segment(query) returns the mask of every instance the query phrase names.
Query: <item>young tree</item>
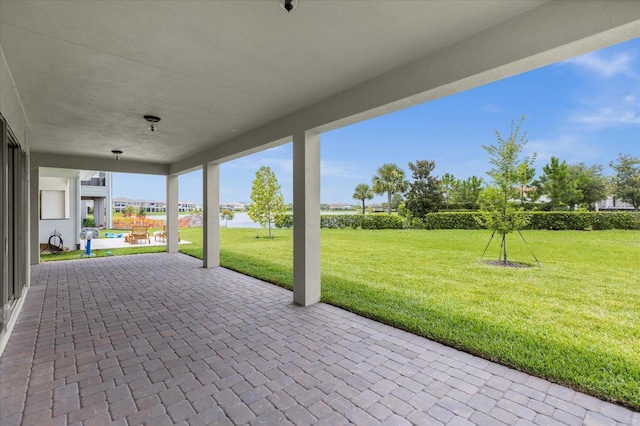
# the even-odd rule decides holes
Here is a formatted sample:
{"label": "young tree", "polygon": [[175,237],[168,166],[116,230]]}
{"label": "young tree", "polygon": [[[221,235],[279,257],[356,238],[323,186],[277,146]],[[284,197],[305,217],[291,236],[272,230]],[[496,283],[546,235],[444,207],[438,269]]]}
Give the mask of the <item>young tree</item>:
{"label": "young tree", "polygon": [[123,215],[125,217],[130,217],[134,214],[136,210],[135,209],[131,204],[124,208]]}
{"label": "young tree", "polygon": [[435,167],[435,161],[419,160],[415,164],[409,161],[409,167],[412,171],[413,182],[409,184],[409,189],[406,195],[406,207],[414,218],[423,218],[428,212],[437,212],[443,201],[443,197],[440,188],[440,182],[437,177],[430,175]]}
{"label": "young tree", "polygon": [[272,238],[271,229],[274,222],[286,213],[286,206],[282,195],[280,191],[281,187],[274,173],[269,167],[263,166],[256,172],[256,176],[253,182],[252,191],[250,197],[253,202],[249,208],[248,215],[254,222],[258,222],[263,227],[268,227],[269,233],[269,238]]}
{"label": "young tree", "polygon": [[570,210],[574,210],[575,204],[582,201],[581,193],[576,189],[577,185],[577,181],[572,179],[569,165],[564,161],[561,162],[557,157],[552,156],[549,163],[543,167],[543,174],[539,180],[542,193],[547,195],[550,199],[550,205],[552,210],[559,205],[568,205]]}
{"label": "young tree", "polygon": [[144,206],[140,206],[137,212],[137,216],[142,217],[146,217],[146,208],[145,210]]}
{"label": "young tree", "polygon": [[614,195],[622,201],[630,203],[636,211],[640,208],[640,157],[635,157],[628,154],[619,154],[618,160],[610,162],[610,166],[615,170],[616,174],[613,178],[613,183]]}
{"label": "young tree", "polygon": [[393,195],[396,193],[406,192],[408,186],[408,182],[405,178],[405,172],[395,164],[391,163],[386,163],[377,170],[377,174],[373,176],[372,180],[373,186],[373,191],[377,194],[387,194],[387,208],[389,215],[391,212]]}
{"label": "young tree", "polygon": [[234,216],[234,212],[228,209],[224,209],[220,212],[220,216],[224,221],[225,219],[225,227],[229,226],[228,225],[228,220],[233,220]]}
{"label": "young tree", "polygon": [[440,181],[441,192],[446,209],[448,209],[451,201],[455,198],[455,194],[459,188],[459,181],[454,175],[449,173],[445,173],[442,177]]}
{"label": "young tree", "polygon": [[370,200],[374,198],[374,194],[369,185],[367,184],[363,183],[357,185],[354,193],[352,197],[362,202],[362,213],[364,216],[366,207],[365,204],[365,200]]}
{"label": "young tree", "polygon": [[487,190],[481,206],[483,210],[480,221],[482,225],[496,232],[502,237],[501,254],[505,265],[507,261],[507,252],[506,235],[512,232],[521,230],[528,222],[529,218],[524,215],[513,215],[515,209],[509,204],[509,200],[518,196],[518,189],[519,183],[522,179],[521,175],[524,168],[523,164],[527,164],[530,168],[535,160],[535,153],[530,157],[520,158],[522,151],[528,142],[525,131],[519,136],[520,129],[525,117],[523,116],[517,125],[512,121],[510,128],[510,136],[505,140],[496,130],[498,145],[481,145],[490,155],[489,163],[494,167],[486,173],[492,178],[493,189]]}

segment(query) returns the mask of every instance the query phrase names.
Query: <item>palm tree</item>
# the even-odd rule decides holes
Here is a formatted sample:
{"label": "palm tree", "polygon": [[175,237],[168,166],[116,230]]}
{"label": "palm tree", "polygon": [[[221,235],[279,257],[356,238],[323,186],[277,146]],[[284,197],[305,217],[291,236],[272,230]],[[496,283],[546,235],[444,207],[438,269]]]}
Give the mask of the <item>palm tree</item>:
{"label": "palm tree", "polygon": [[373,176],[372,180],[373,186],[373,191],[377,194],[382,194],[387,193],[388,202],[387,205],[389,214],[391,213],[392,199],[395,193],[405,192],[408,188],[409,182],[405,178],[405,172],[396,165],[392,163],[386,163],[377,170],[377,174]]}
{"label": "palm tree", "polygon": [[362,214],[365,214],[365,200],[369,199],[369,200],[373,199],[374,195],[373,191],[371,189],[368,184],[363,183],[357,185],[354,193],[352,197],[355,199],[362,201]]}

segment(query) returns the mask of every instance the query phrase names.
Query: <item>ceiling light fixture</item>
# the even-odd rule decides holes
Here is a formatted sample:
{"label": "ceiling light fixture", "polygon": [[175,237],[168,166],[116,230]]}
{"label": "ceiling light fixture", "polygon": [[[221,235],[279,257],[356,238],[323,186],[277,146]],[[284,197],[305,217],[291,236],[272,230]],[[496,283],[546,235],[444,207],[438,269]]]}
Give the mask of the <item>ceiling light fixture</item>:
{"label": "ceiling light fixture", "polygon": [[280,4],[283,9],[289,13],[294,10],[297,6],[298,4],[298,0],[280,0]]}
{"label": "ceiling light fixture", "polygon": [[116,160],[120,160],[123,153],[121,150],[114,149],[114,150],[110,151],[113,153],[115,161]]}
{"label": "ceiling light fixture", "polygon": [[148,129],[152,132],[156,130],[157,128],[157,124],[160,120],[160,118],[156,116],[149,115],[145,115],[144,117],[147,122],[148,120],[149,124]]}

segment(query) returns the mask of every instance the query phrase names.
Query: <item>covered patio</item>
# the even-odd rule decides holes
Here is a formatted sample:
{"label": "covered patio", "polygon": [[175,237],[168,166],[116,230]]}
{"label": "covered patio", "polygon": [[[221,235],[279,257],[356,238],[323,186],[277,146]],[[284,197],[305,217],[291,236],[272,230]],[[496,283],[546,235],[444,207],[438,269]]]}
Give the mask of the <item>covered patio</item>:
{"label": "covered patio", "polygon": [[240,424],[287,425],[320,424],[459,425],[540,424],[639,425],[640,414],[356,315],[322,303],[304,308],[292,303],[290,291],[222,268],[204,269],[200,261],[182,254],[154,254],[46,263],[32,267],[32,286],[0,364],[0,422],[4,425],[89,425]]}
{"label": "covered patio", "polygon": [[[316,423],[395,424],[640,424],[636,413],[322,304],[320,234],[321,133],[459,92],[640,36],[640,3],[629,1],[401,1],[337,2],[301,0],[290,14],[276,0],[211,2],[0,1],[0,239],[4,248],[0,255],[0,421],[1,425],[94,424],[304,424]],[[285,143],[293,144],[293,293],[220,268],[220,164]],[[40,264],[40,221],[44,200],[54,203],[57,225],[72,225],[81,210],[68,201],[80,193],[81,180],[73,177],[79,169],[164,176],[167,208],[166,253]],[[178,253],[179,175],[202,170],[203,260],[197,260]],[[50,188],[39,181],[49,169],[64,170],[60,187]]]}

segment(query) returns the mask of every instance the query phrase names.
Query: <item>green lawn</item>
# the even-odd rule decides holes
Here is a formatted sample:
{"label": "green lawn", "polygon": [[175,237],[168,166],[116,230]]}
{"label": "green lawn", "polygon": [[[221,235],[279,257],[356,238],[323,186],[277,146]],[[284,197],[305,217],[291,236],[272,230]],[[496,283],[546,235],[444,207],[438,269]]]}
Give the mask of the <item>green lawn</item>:
{"label": "green lawn", "polygon": [[[640,409],[640,278],[640,233],[636,231],[528,231],[523,235],[543,265],[541,270],[518,235],[508,237],[510,260],[530,264],[532,268],[516,269],[476,264],[490,235],[487,231],[359,230],[322,229],[322,297],[324,301],[467,351],[607,399]],[[223,266],[290,288],[292,283],[292,230],[276,230],[274,239],[266,239],[266,231],[251,229],[223,229],[221,233],[221,262]],[[202,229],[180,229],[182,238],[196,243],[180,247],[180,251],[202,258]],[[495,240],[488,252],[490,260],[497,258],[498,244]]]}

